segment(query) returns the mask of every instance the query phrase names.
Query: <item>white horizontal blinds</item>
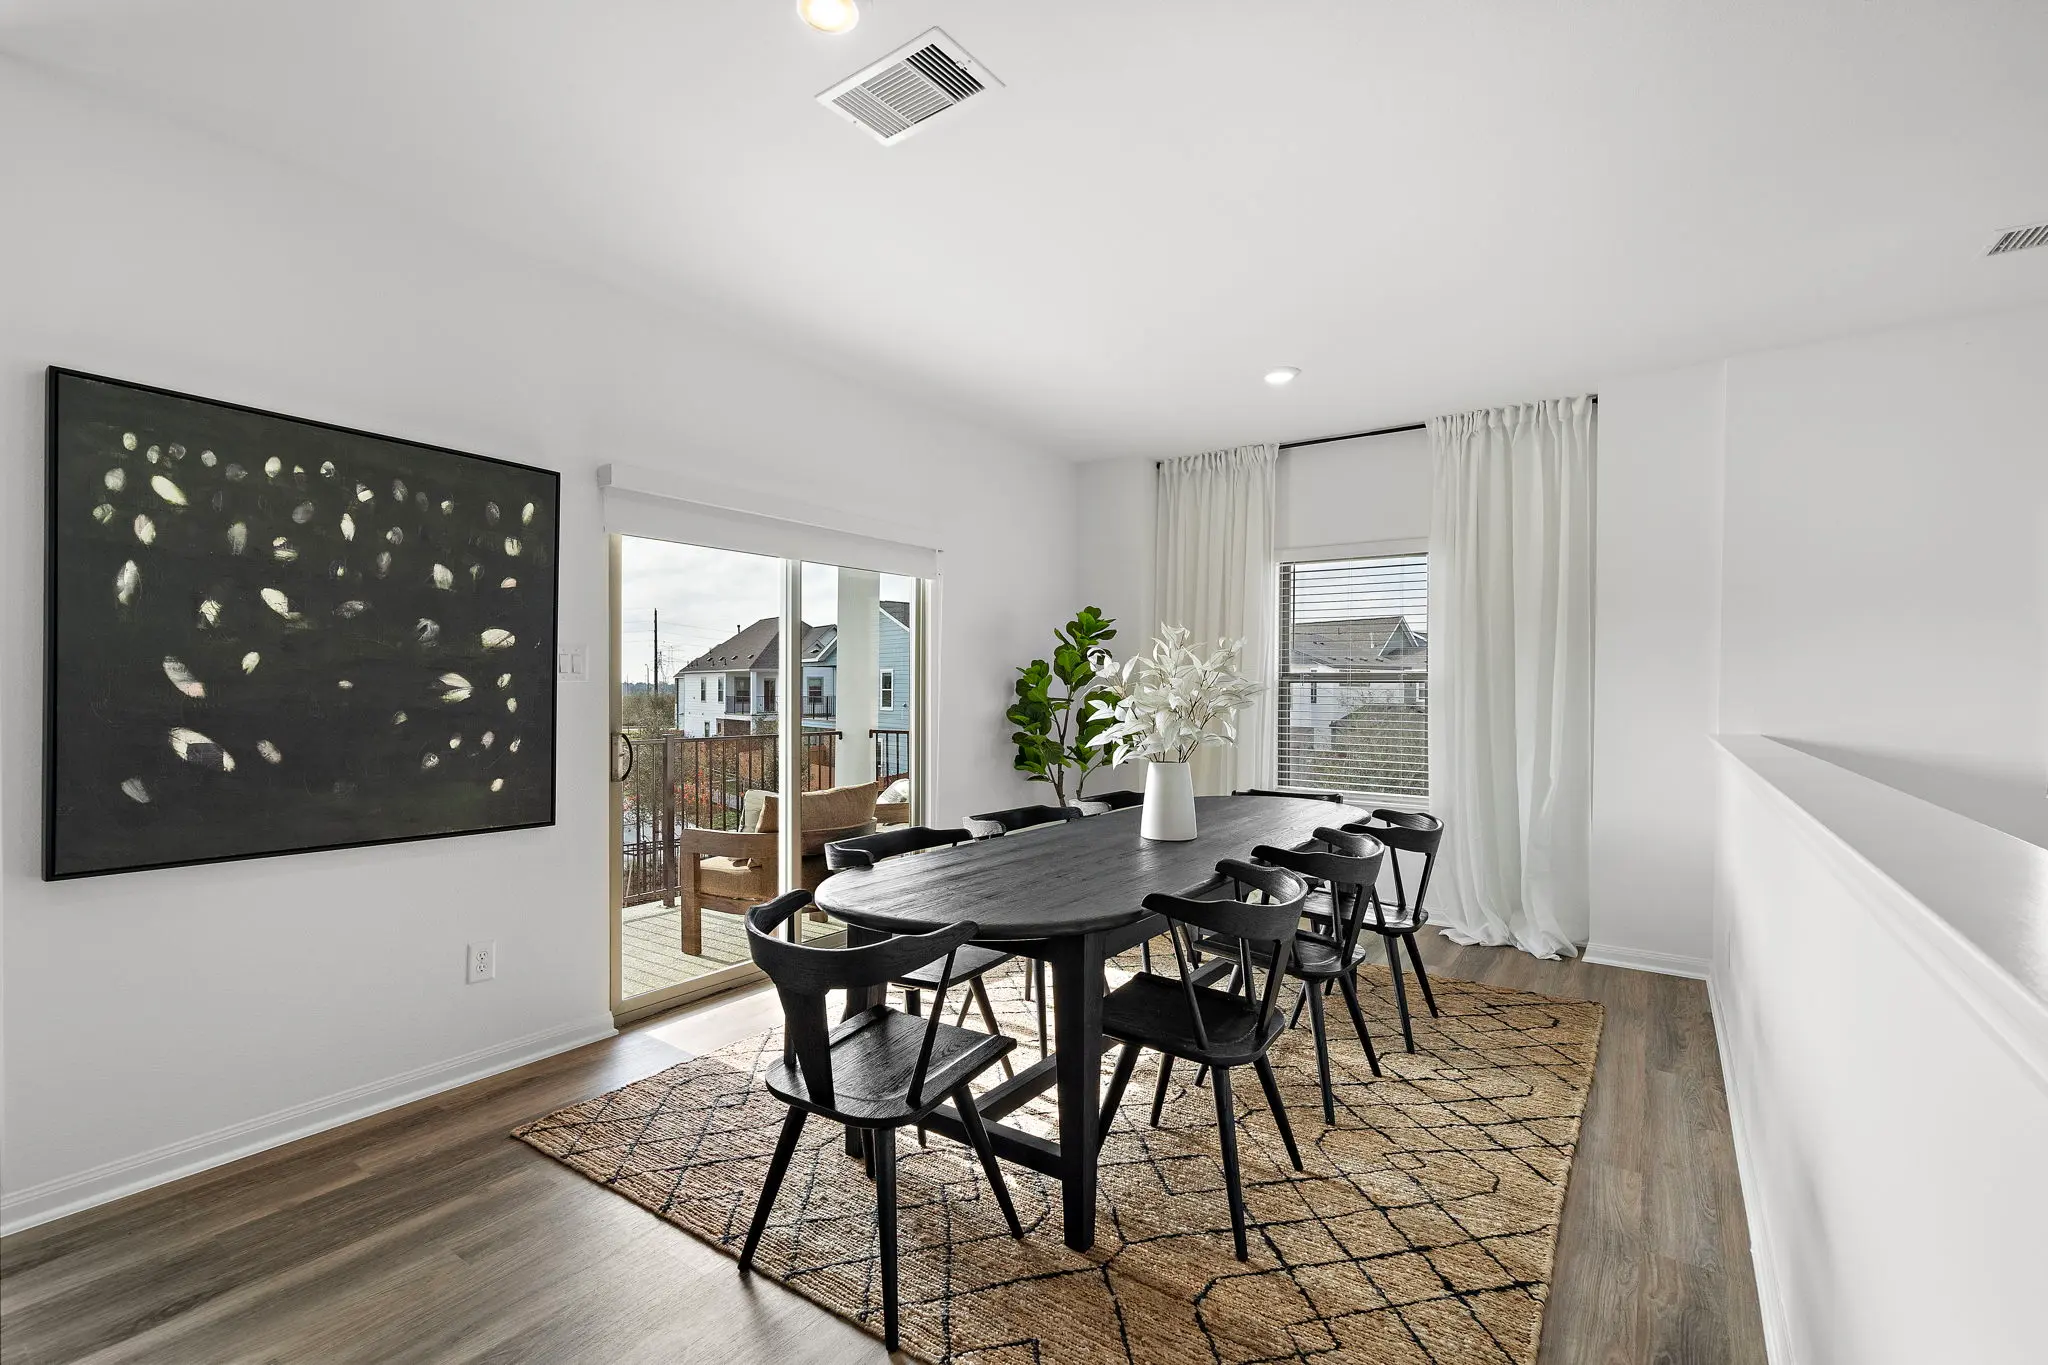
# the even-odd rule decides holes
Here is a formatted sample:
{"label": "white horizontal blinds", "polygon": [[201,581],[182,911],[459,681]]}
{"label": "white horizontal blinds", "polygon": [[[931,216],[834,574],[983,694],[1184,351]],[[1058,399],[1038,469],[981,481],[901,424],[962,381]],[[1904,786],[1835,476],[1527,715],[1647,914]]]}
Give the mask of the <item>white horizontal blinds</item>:
{"label": "white horizontal blinds", "polygon": [[1277,778],[1283,788],[1385,797],[1397,804],[1420,804],[1428,800],[1428,643],[1426,554],[1407,554],[1361,558],[1286,562],[1280,566]]}
{"label": "white horizontal blinds", "polygon": [[920,578],[936,578],[940,572],[938,551],[888,534],[892,528],[870,526],[859,516],[773,494],[727,489],[696,479],[629,465],[611,464],[598,469],[606,532],[781,558],[841,565]]}

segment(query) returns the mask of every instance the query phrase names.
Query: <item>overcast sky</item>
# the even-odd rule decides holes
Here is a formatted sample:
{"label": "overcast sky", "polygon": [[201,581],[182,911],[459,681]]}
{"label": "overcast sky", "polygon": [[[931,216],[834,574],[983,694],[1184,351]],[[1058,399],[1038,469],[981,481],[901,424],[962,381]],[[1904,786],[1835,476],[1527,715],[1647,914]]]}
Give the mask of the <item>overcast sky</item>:
{"label": "overcast sky", "polygon": [[[622,537],[622,679],[629,682],[647,683],[652,672],[655,612],[659,610],[664,682],[688,661],[760,618],[779,614],[780,560],[633,537]],[[804,571],[804,620],[810,626],[837,623],[836,567],[806,564]],[[914,579],[882,574],[881,597],[885,600],[910,600]]]}

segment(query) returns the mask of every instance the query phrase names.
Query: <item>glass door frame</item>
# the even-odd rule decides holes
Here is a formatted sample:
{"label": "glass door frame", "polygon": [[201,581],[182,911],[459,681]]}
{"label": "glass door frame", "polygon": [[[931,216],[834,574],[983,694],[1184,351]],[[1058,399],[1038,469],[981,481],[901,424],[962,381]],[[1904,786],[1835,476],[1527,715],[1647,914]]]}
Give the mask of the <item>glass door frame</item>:
{"label": "glass door frame", "polygon": [[[803,630],[786,627],[803,621],[803,559],[780,558],[781,576],[778,674],[798,683],[776,687],[779,810],[777,854],[779,890],[786,891],[798,884],[803,839],[800,796],[802,780]],[[625,871],[622,779],[614,756],[607,780],[608,832],[609,1006],[616,1028],[700,999],[767,980],[752,962],[732,963],[689,981],[626,998],[622,998]],[[928,624],[932,582],[911,576],[914,585],[911,612],[910,819],[913,824],[925,823],[929,788],[927,762],[930,709]],[[608,748],[623,734],[623,535],[608,533]],[[804,917],[791,921],[803,932]]]}

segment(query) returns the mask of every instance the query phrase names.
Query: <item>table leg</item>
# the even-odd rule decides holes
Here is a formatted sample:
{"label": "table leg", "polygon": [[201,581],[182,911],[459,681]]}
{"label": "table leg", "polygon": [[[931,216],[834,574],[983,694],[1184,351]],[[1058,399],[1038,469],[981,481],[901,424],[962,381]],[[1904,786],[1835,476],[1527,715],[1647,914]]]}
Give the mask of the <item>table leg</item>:
{"label": "table leg", "polygon": [[1097,1162],[1099,1144],[1105,940],[1100,932],[1059,940],[1052,955],[1057,1079],[1065,1244],[1079,1252],[1091,1248],[1095,1237]]}
{"label": "table leg", "polygon": [[[872,1006],[887,1003],[887,986],[877,986],[848,991],[842,1018],[848,1018]],[[846,930],[846,943],[849,948],[884,941],[892,936],[888,933],[848,923]],[[849,1126],[845,1133],[845,1150],[848,1156],[861,1157],[864,1152],[861,1131]]]}

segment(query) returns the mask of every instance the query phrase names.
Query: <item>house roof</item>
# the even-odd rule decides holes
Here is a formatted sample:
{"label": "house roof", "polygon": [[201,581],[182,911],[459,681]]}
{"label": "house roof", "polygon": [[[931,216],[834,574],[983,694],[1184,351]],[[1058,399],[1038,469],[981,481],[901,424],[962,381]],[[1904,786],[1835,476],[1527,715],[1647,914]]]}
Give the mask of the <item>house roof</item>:
{"label": "house roof", "polygon": [[[741,671],[774,671],[779,665],[779,623],[777,617],[763,617],[676,670],[676,676],[700,672]],[[837,642],[837,625],[812,626],[805,624],[802,657],[805,662],[819,662],[831,652]],[[882,601],[879,605],[885,614],[908,629],[910,605],[904,601]]]}
{"label": "house roof", "polygon": [[[779,667],[779,622],[777,617],[763,617],[679,668],[677,675],[700,672],[743,671],[773,671]],[[803,658],[808,663],[820,657],[836,638],[836,626],[812,626],[805,624]]]}
{"label": "house roof", "polygon": [[1415,669],[1427,666],[1427,638],[1408,624],[1404,615],[1393,614],[1310,622],[1296,625],[1291,633],[1290,669],[1343,671],[1389,667]]}

